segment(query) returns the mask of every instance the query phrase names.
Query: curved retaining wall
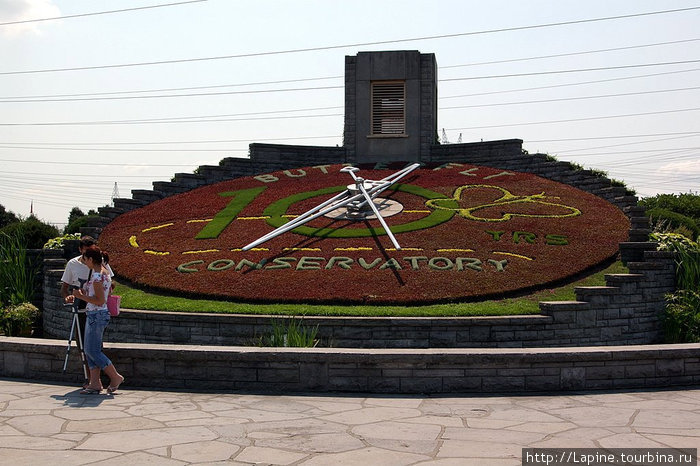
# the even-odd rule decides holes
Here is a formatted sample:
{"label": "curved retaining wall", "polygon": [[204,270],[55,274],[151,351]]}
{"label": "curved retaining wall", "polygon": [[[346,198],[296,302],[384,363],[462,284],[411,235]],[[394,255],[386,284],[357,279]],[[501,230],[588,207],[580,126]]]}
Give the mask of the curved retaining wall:
{"label": "curved retaining wall", "polygon": [[[322,346],[353,348],[464,348],[507,347],[552,347],[657,343],[661,341],[659,314],[664,305],[664,294],[673,290],[674,276],[673,255],[663,252],[647,251],[647,261],[627,264],[634,273],[606,275],[608,286],[576,288],[577,301],[539,303],[543,315],[495,317],[415,318],[322,317],[308,316],[303,319],[305,326],[318,326]],[[123,310],[119,317],[113,319],[105,334],[108,341],[141,343],[217,345],[253,345],[255,337],[270,333],[272,316],[185,313],[129,310]],[[67,338],[72,316],[62,306],[44,314],[47,334],[52,337]],[[59,271],[46,271],[49,280],[60,279]]]}
{"label": "curved retaining wall", "polygon": [[[521,347],[652,344],[661,341],[659,317],[664,307],[664,294],[674,290],[673,258],[669,255],[655,251],[657,245],[647,242],[648,221],[643,208],[637,206],[637,198],[627,194],[624,188],[613,186],[611,180],[587,170],[577,170],[570,163],[553,161],[543,154],[522,154],[522,140],[509,140],[432,146],[428,162],[451,164],[469,163],[531,173],[571,185],[604,198],[624,211],[631,220],[630,241],[620,244],[621,258],[630,268],[630,274],[608,276],[606,287],[577,288],[577,301],[540,303],[542,316],[503,318],[415,319],[338,319],[306,318],[310,323],[319,325],[320,337],[334,346],[353,347],[418,348],[441,347]],[[82,232],[97,237],[103,226],[120,214],[162,198],[226,179],[299,167],[346,162],[345,148],[328,147],[251,144],[249,159],[225,158],[216,166],[202,166],[193,174],[176,174],[171,182],[153,182],[154,190],[134,190],[131,199],[116,199],[113,207],[99,208],[102,217]],[[238,316],[184,316],[172,317],[162,313],[135,313],[127,311],[113,323],[106,338],[115,341],[231,345],[246,344],[256,335],[268,331],[270,323],[269,318]],[[51,337],[68,338],[71,320],[63,308],[58,285],[65,261],[73,255],[56,253],[45,259],[44,303],[44,334]]]}
{"label": "curved retaining wall", "polygon": [[[125,388],[133,387],[300,392],[329,391],[395,393],[533,392],[602,389],[637,389],[641,388],[700,385],[700,344],[611,347],[517,349],[375,349],[370,351],[355,349],[271,349],[244,347],[211,347],[174,345],[106,344],[106,352],[125,377]],[[82,383],[82,372],[77,355],[73,354],[66,375],[62,373],[66,345],[64,341],[15,338],[0,339],[0,376]]]}

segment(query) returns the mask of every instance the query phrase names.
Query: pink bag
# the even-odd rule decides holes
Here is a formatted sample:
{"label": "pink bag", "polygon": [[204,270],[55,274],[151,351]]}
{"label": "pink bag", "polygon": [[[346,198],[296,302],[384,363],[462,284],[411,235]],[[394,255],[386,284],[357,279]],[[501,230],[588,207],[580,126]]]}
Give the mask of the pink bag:
{"label": "pink bag", "polygon": [[109,313],[111,317],[115,317],[119,315],[120,311],[120,306],[121,296],[117,295],[109,295],[107,301],[107,306]]}

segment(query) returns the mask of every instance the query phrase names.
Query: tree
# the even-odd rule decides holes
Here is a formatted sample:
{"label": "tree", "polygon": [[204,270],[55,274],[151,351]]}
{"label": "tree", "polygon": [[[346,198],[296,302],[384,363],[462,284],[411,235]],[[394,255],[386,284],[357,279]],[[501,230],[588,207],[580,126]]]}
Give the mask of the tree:
{"label": "tree", "polygon": [[72,223],[72,222],[81,217],[85,216],[85,215],[82,210],[78,207],[73,207],[70,212],[68,218],[68,224]]}
{"label": "tree", "polygon": [[7,211],[3,205],[0,205],[0,229],[12,223],[15,223],[20,221],[18,217],[11,211]]}
{"label": "tree", "polygon": [[68,223],[64,229],[63,234],[70,234],[79,233],[81,228],[87,226],[90,218],[99,216],[99,213],[94,209],[90,209],[86,214],[78,207],[73,207],[70,212],[68,219]]}
{"label": "tree", "polygon": [[79,233],[82,227],[87,227],[89,219],[94,215],[85,215],[75,219],[65,227],[63,233],[66,234],[70,234]]}
{"label": "tree", "polygon": [[53,226],[42,222],[36,217],[32,215],[24,220],[10,224],[0,230],[10,236],[18,236],[24,239],[27,248],[32,249],[42,249],[44,244],[50,239],[55,238],[59,233],[57,229]]}

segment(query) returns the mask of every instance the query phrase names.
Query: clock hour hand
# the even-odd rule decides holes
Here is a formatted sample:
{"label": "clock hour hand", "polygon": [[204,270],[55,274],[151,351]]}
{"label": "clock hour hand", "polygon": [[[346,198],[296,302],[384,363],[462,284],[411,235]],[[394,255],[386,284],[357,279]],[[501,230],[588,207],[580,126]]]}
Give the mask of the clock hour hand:
{"label": "clock hour hand", "polygon": [[[400,180],[411,172],[420,167],[420,163],[414,163],[378,181],[367,180],[366,182],[371,185],[370,189],[368,191],[373,199],[386,189]],[[367,204],[366,201],[361,203],[356,207],[360,208]]]}
{"label": "clock hour hand", "polygon": [[364,185],[364,181],[362,178],[358,178],[358,182],[357,186],[362,193],[373,212],[382,225],[385,231],[389,237],[393,244],[396,249],[399,250],[402,249],[379,211],[374,203],[373,199],[368,193]]}
{"label": "clock hour hand", "polygon": [[[353,204],[356,209],[368,205],[381,223],[397,250],[401,248],[373,201],[375,197],[397,181],[421,165],[414,163],[395,173],[377,181],[360,178],[354,174],[360,169],[353,167],[346,167],[340,170],[350,174],[356,184],[356,188],[354,192],[348,189],[328,200],[311,209],[298,217],[268,233],[242,248],[245,252],[284,233],[292,230],[301,225],[341,207]],[[365,187],[365,183],[370,186],[369,190]]]}
{"label": "clock hour hand", "polygon": [[303,224],[315,219],[328,213],[351,202],[358,200],[362,198],[362,194],[357,194],[349,197],[343,200],[337,200],[350,195],[350,190],[345,190],[340,194],[328,200],[289,222],[279,227],[242,248],[242,250],[246,251],[273,238],[293,229]]}
{"label": "clock hour hand", "polygon": [[[401,248],[386,222],[374,203],[373,198],[368,192],[364,185],[365,185],[365,178],[357,177],[354,173],[360,169],[354,167],[345,167],[340,171],[349,173],[355,182],[357,190],[362,193],[366,201],[362,203],[357,207],[367,204],[372,210],[374,214],[380,222],[396,249],[400,250]],[[381,191],[377,190],[375,196],[379,194],[383,189]],[[380,184],[377,188],[381,188]],[[370,180],[368,183],[372,183]]]}

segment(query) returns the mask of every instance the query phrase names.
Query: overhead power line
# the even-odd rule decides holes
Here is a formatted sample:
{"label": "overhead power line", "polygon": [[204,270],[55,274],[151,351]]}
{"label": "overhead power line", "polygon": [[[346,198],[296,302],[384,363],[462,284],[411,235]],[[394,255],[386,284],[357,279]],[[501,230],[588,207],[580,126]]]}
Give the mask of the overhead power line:
{"label": "overhead power line", "polygon": [[0,72],[0,75],[10,75],[40,73],[76,71],[158,65],[242,58],[287,54],[347,48],[363,47],[399,43],[460,37],[507,32],[573,25],[587,23],[608,21],[691,11],[700,9],[700,6],[692,7],[613,16],[531,25],[476,31],[409,38],[338,45],[325,46],[252,53],[226,55],[220,56],[142,62],[63,68],[9,71]]}
{"label": "overhead power line", "polygon": [[[79,148],[71,147],[30,146],[0,146],[0,149],[41,150],[48,150],[79,151],[102,152],[188,152],[213,152],[226,153],[235,152],[248,153],[249,149],[247,148],[229,148],[207,149],[138,149],[116,148],[103,148],[83,147]],[[125,164],[121,163],[113,165],[122,166]]]}
{"label": "overhead power line", "polygon": [[183,1],[174,3],[137,7],[124,9],[105,11],[88,13],[69,15],[54,17],[24,20],[0,23],[0,26],[14,25],[27,23],[49,21],[91,16],[127,12],[132,11],[175,6],[185,4],[203,2],[208,0],[190,0],[188,1]]}
{"label": "overhead power line", "polygon": [[446,69],[464,67],[498,64],[544,59],[557,58],[580,55],[606,52],[627,50],[634,49],[668,45],[691,42],[700,40],[700,39],[696,38],[673,41],[663,42],[639,45],[619,47],[586,51],[573,52],[557,54],[501,60],[464,64],[440,66],[439,69]]}
{"label": "overhead power line", "polygon": [[[326,107],[320,107],[278,110],[259,112],[251,112],[227,114],[200,115],[176,117],[141,119],[76,121],[60,122],[14,123],[0,123],[0,126],[58,126],[81,125],[103,125],[162,123],[177,120],[198,120],[207,121],[211,119],[240,116],[288,113],[303,111],[330,110],[344,108],[341,106],[330,106]],[[472,97],[506,93],[576,86],[623,80],[662,76],[666,75],[700,71],[700,67],[684,70],[629,76],[609,79],[588,81],[535,87],[503,90],[468,94],[461,94],[450,96],[440,96],[439,100],[466,97]],[[310,137],[265,139],[265,141],[298,139],[321,138],[325,137]],[[242,142],[225,140],[220,142]],[[264,139],[254,139],[259,142]]]}
{"label": "overhead power line", "polygon": [[448,131],[458,131],[478,129],[498,128],[519,126],[523,126],[545,124],[566,123],[580,121],[601,120],[608,119],[629,117],[655,115],[695,111],[700,110],[700,106],[695,108],[691,108],[651,112],[645,112],[637,113],[602,116],[578,118],[573,119],[551,120],[545,121],[523,122],[506,124],[478,126],[457,128],[447,128]]}
{"label": "overhead power line", "polygon": [[202,123],[219,122],[242,121],[272,120],[328,117],[334,117],[343,116],[342,112],[332,114],[307,115],[287,116],[254,117],[244,118],[210,118],[206,119],[196,118],[186,120],[182,119],[168,119],[124,121],[104,121],[82,122],[58,122],[36,123],[24,124],[26,123],[0,123],[0,126],[59,126],[82,125],[107,125],[136,124],[151,123],[155,124],[178,123]]}
{"label": "overhead power line", "polygon": [[[299,88],[287,88],[241,91],[206,92],[202,93],[170,94],[127,96],[95,97],[59,98],[41,99],[28,99],[0,98],[0,103],[36,103],[59,102],[96,101],[123,100],[170,98],[250,94],[284,92],[328,90],[333,89],[344,89],[343,85],[337,86],[326,86]],[[589,68],[560,70],[499,75],[492,75],[439,79],[438,82],[443,82],[501,78],[559,74],[626,69],[645,67],[665,66],[700,62],[700,60],[683,60],[685,61],[663,62]]]}
{"label": "overhead power line", "polygon": [[580,138],[545,139],[537,140],[527,140],[523,142],[530,143],[553,142],[566,142],[575,141],[592,140],[615,139],[647,137],[682,135],[700,135],[700,131],[695,131],[691,132],[683,132],[661,133],[642,134],[632,135],[605,136],[601,136]]}
{"label": "overhead power line", "polygon": [[450,96],[442,96],[438,99],[449,99],[465,97],[472,97],[497,94],[539,90],[577,86],[610,82],[649,77],[654,77],[666,75],[683,73],[700,71],[700,68],[693,68],[691,69],[639,75],[605,79],[601,80],[584,81],[569,83],[543,86],[524,88],[500,90],[496,91],[483,92],[468,94],[462,94]]}
{"label": "overhead power line", "polygon": [[[255,112],[194,117],[180,117],[128,120],[105,120],[74,122],[13,123],[0,123],[0,126],[59,126],[82,125],[110,125],[143,124],[192,123],[202,123],[236,121],[244,121],[311,118],[344,116],[340,113],[285,116],[267,116],[255,117],[251,115],[265,115],[310,110],[333,109],[342,108],[338,106],[320,107],[308,109]],[[557,102],[619,97],[698,90],[700,86],[692,87],[622,93],[549,99],[464,105],[458,106],[440,107],[439,110],[446,110],[528,104],[536,104],[552,102]],[[240,116],[247,116],[247,118],[230,118]]]}
{"label": "overhead power line", "polygon": [[[104,189],[105,186],[104,179],[102,184],[97,184],[90,186],[87,185],[81,180],[75,183],[56,185],[57,188],[60,188],[61,193],[56,193],[59,198],[64,196],[66,190],[70,190],[72,192],[83,192],[87,194],[96,194],[96,190]],[[41,187],[43,183],[40,181],[31,181],[31,179],[22,177],[21,179],[14,178],[16,179],[3,180],[3,188],[17,189],[21,189],[34,186],[38,186]]]}
{"label": "overhead power line", "polygon": [[336,79],[341,79],[345,76],[330,76],[328,77],[323,77],[305,78],[282,80],[229,84],[205,86],[198,86],[171,88],[145,89],[107,92],[66,94],[36,95],[26,96],[8,96],[0,97],[0,100],[9,99],[35,99],[45,98],[76,97],[101,96],[108,95],[131,94],[158,92],[169,92],[193,90],[214,89],[233,87],[241,87],[263,85],[280,84]]}
{"label": "overhead power line", "polygon": [[590,150],[607,149],[617,147],[627,147],[635,145],[643,145],[673,140],[685,139],[690,138],[697,137],[699,134],[689,134],[691,135],[686,135],[653,139],[646,140],[633,142],[628,142],[615,144],[611,144],[603,146],[587,147],[575,149],[570,149],[556,151],[559,155],[564,153],[569,154],[573,152],[589,151]]}
{"label": "overhead power line", "polygon": [[[111,166],[116,166],[123,167],[127,166],[132,167],[146,167],[146,168],[155,166],[162,167],[189,167],[198,165],[197,163],[187,164],[155,164],[151,163],[147,164],[128,164],[123,162],[119,163],[104,163],[90,162],[90,165]],[[55,161],[32,161],[30,163],[47,164],[70,165],[81,165],[86,166],[84,161],[77,162]],[[17,162],[21,163],[30,162],[29,160],[4,159],[0,159],[3,162]]]}
{"label": "overhead power line", "polygon": [[[601,155],[631,154],[642,153],[657,152],[680,151],[693,151],[700,150],[700,145],[695,147],[677,148],[644,149],[635,150],[627,151],[607,151],[602,153],[598,153],[576,154],[577,157]],[[563,153],[568,151],[557,151],[557,153]],[[632,163],[637,163],[633,161]]]}
{"label": "overhead power line", "polygon": [[582,100],[618,97],[633,96],[672,92],[696,90],[700,89],[700,87],[686,87],[688,88],[667,89],[648,91],[643,91],[627,93],[605,94],[601,95],[585,96],[550,99],[545,99],[525,101],[505,102],[497,103],[477,104],[446,107],[440,107],[440,110],[446,110],[470,108],[489,107],[513,105],[532,104]]}
{"label": "overhead power line", "polygon": [[[116,141],[74,142],[55,141],[49,142],[16,142],[0,141],[0,145],[41,145],[56,146],[55,149],[60,150],[62,145],[77,146],[144,145],[165,145],[198,144],[229,143],[247,143],[251,141],[259,142],[264,141],[279,141],[315,139],[325,139],[340,138],[340,135],[330,135],[326,136],[310,136],[279,138],[262,138],[252,137],[244,139],[195,140],[151,141],[135,141],[130,142]],[[659,137],[666,136],[696,136],[700,135],[700,131],[693,131],[691,132],[679,132],[605,136],[555,139],[531,140],[524,140],[525,144],[548,142],[564,142],[598,140],[614,139],[637,138]]]}
{"label": "overhead power line", "polygon": [[[629,162],[630,165],[638,165],[640,159],[652,159],[663,158],[664,161],[683,160],[687,159],[692,161],[697,160],[697,152],[700,147],[673,148],[644,149],[629,151],[607,151],[598,153],[578,154],[567,155],[567,157],[574,158],[582,158],[592,156],[605,156],[625,154],[641,154],[645,153],[650,155],[636,157],[638,158]],[[175,164],[160,164],[156,163],[144,164],[108,163],[90,162],[90,166],[112,166],[136,168],[169,167],[194,167],[208,164],[205,163]],[[72,162],[55,160],[51,161],[0,159],[3,162],[29,163],[38,164],[61,165],[85,165],[85,162]],[[618,162],[608,160],[604,162],[609,165],[614,165],[620,163],[628,163],[628,161]],[[115,178],[139,178],[143,176],[129,175],[119,176]],[[556,154],[563,154],[567,151],[552,151]],[[0,172],[1,173],[11,173],[15,174],[18,172]],[[147,175],[144,177],[153,178],[153,175]],[[34,175],[38,175],[38,173],[28,173]],[[13,181],[18,177],[12,177]],[[71,174],[68,176],[72,177],[75,175]]]}
{"label": "overhead power line", "polygon": [[0,123],[0,126],[61,126],[84,125],[119,125],[128,124],[157,123],[210,123],[232,121],[246,121],[269,120],[293,120],[301,118],[322,118],[343,116],[343,113],[328,113],[321,115],[306,115],[284,116],[245,118],[216,118],[183,120],[181,119],[173,120],[168,118],[155,120],[117,121],[72,122],[59,122],[37,123]]}
{"label": "overhead power line", "polygon": [[[30,172],[14,171],[0,171],[0,178],[5,179],[14,180],[18,179],[18,175],[32,175],[32,177],[28,177],[22,176],[21,179],[25,179],[42,182],[44,185],[48,181],[55,181],[59,177],[63,176],[67,179],[71,179],[75,178],[77,183],[84,184],[104,186],[104,182],[101,178],[94,182],[96,175],[91,173],[77,173],[73,172],[63,173],[57,173],[52,171],[51,173],[39,173],[35,171]],[[151,174],[146,175],[118,175],[114,176],[120,180],[130,178],[146,178],[153,179],[155,175]],[[198,164],[183,164],[182,167],[190,167],[195,166]],[[88,178],[91,180],[81,180],[77,178]],[[35,179],[34,176],[40,177]]]}
{"label": "overhead power line", "polygon": [[189,141],[154,141],[132,142],[42,142],[4,142],[0,141],[2,145],[13,144],[53,145],[57,146],[64,145],[133,145],[137,144],[150,145],[175,144],[201,144],[224,143],[234,143],[238,142],[249,143],[252,141],[258,142],[265,141],[281,141],[315,139],[325,139],[340,138],[342,135],[331,135],[327,136],[308,136],[294,137],[272,138],[257,138],[253,137],[244,139],[203,140]]}
{"label": "overhead power line", "polygon": [[[8,198],[17,200],[28,201],[34,201],[41,200],[41,204],[52,206],[70,208],[75,206],[75,204],[62,203],[58,202],[53,202],[45,201],[45,197],[33,195],[31,197],[17,196],[16,195],[17,192],[15,190],[3,192],[3,198]],[[35,204],[35,210],[37,210],[39,206]],[[86,200],[81,202],[87,202]]]}
{"label": "overhead power line", "polygon": [[0,126],[55,126],[78,125],[125,124],[165,123],[172,122],[224,121],[219,119],[221,118],[275,114],[305,111],[340,109],[344,107],[338,106],[324,107],[292,109],[258,112],[250,112],[227,114],[201,115],[195,116],[172,117],[143,119],[115,120],[99,120],[85,121],[29,123],[0,123]]}
{"label": "overhead power line", "polygon": [[663,62],[644,64],[625,65],[604,67],[563,70],[546,71],[542,72],[518,73],[499,75],[476,76],[470,77],[451,78],[438,80],[441,82],[457,81],[500,78],[517,77],[522,77],[540,75],[545,75],[571,73],[582,72],[603,71],[644,67],[663,66],[692,63],[698,63],[700,60],[685,60],[687,61]]}
{"label": "overhead power line", "polygon": [[[185,91],[211,89],[217,89],[231,87],[240,87],[315,81],[323,80],[344,79],[343,75],[315,77],[279,80],[202,86],[197,86],[170,88],[144,89],[103,92],[68,94],[35,95],[15,96],[2,96],[0,99],[36,99],[47,98],[104,96],[111,95]],[[700,38],[691,38],[677,41],[643,44],[613,48],[572,52],[553,55],[525,57],[487,62],[461,64],[437,67],[439,70],[453,68],[526,61],[560,57],[599,53],[612,51],[636,49],[699,41]],[[627,77],[614,79],[628,79]]]}
{"label": "overhead power line", "polygon": [[146,99],[167,98],[190,97],[213,96],[247,94],[257,94],[264,93],[285,92],[310,91],[337,89],[342,89],[345,87],[340,85],[338,86],[310,87],[304,88],[289,88],[261,90],[239,91],[214,92],[206,93],[171,94],[136,96],[102,97],[67,98],[63,99],[22,99],[0,100],[0,103],[20,103],[43,102],[65,102],[88,101],[123,100]]}

